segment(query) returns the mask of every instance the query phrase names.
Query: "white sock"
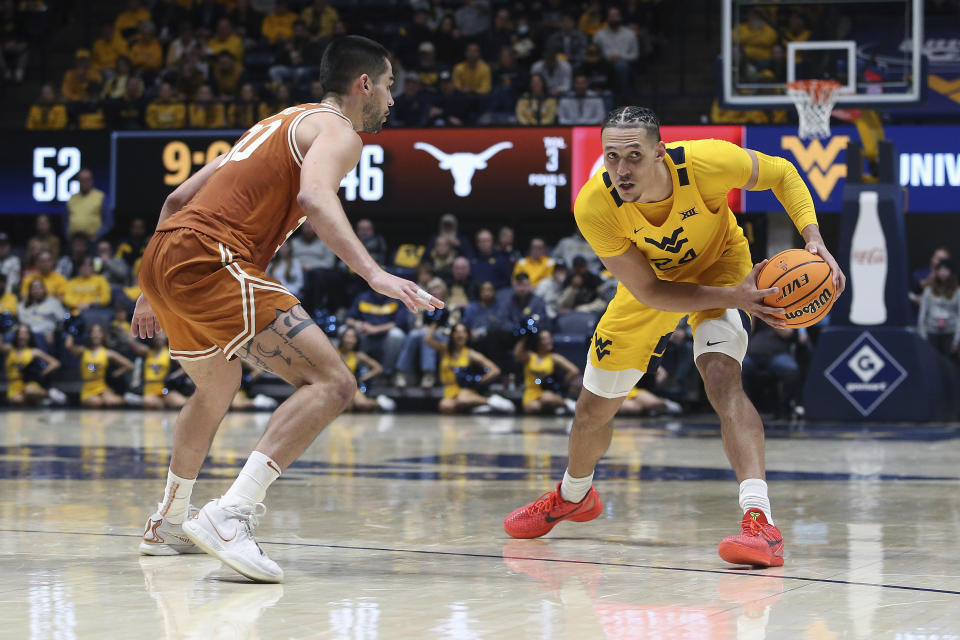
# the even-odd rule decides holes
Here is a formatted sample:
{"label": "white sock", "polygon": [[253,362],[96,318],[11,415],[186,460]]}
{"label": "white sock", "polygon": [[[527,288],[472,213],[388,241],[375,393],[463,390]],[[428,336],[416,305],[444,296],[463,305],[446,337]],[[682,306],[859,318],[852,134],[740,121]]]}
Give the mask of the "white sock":
{"label": "white sock", "polygon": [[267,489],[280,475],[279,465],[269,457],[258,451],[253,451],[232,486],[220,499],[221,506],[251,505],[262,502],[265,497]]}
{"label": "white sock", "polygon": [[755,478],[749,478],[740,483],[739,488],[739,502],[741,514],[751,508],[759,509],[763,512],[769,524],[774,525],[771,513],[771,508],[767,490],[767,483],[763,480]]}
{"label": "white sock", "polygon": [[583,500],[591,487],[594,474],[592,473],[585,477],[579,478],[575,478],[570,475],[568,470],[566,470],[561,485],[561,496],[565,501],[577,503]]}
{"label": "white sock", "polygon": [[163,500],[158,507],[159,513],[169,522],[173,524],[182,524],[186,517],[192,490],[196,480],[181,478],[168,469],[168,474],[166,487]]}

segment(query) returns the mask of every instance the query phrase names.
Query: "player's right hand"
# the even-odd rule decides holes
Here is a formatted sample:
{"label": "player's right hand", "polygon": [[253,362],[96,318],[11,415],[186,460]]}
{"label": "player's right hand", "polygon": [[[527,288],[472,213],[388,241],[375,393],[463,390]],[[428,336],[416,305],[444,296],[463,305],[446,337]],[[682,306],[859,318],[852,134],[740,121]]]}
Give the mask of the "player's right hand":
{"label": "player's right hand", "polygon": [[422,290],[417,283],[400,278],[381,270],[369,279],[368,283],[372,289],[384,295],[402,301],[408,310],[414,313],[421,309],[429,311],[444,307],[444,302]]}
{"label": "player's right hand", "polygon": [[137,301],[131,323],[131,333],[134,337],[145,338],[153,338],[155,334],[159,334],[162,330],[158,320],[149,303],[145,297],[141,294]]}
{"label": "player's right hand", "polygon": [[757,289],[757,281],[758,275],[768,261],[766,259],[755,265],[749,275],[739,284],[734,287],[734,291],[737,307],[762,320],[771,326],[781,328],[787,327],[783,309],[770,306],[764,302],[764,298],[779,292],[779,287],[773,287],[761,290]]}

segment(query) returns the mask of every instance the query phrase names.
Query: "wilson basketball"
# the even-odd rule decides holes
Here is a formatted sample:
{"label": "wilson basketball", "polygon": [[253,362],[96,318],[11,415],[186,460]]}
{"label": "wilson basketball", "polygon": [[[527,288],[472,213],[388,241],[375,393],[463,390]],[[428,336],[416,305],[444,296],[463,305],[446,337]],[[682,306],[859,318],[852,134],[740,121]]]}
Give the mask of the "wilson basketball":
{"label": "wilson basketball", "polygon": [[780,290],[777,294],[768,296],[763,300],[767,305],[784,309],[788,327],[801,328],[813,325],[826,315],[832,307],[836,297],[836,291],[829,267],[822,258],[803,249],[789,249],[774,255],[758,274],[757,286],[759,290],[777,286]]}

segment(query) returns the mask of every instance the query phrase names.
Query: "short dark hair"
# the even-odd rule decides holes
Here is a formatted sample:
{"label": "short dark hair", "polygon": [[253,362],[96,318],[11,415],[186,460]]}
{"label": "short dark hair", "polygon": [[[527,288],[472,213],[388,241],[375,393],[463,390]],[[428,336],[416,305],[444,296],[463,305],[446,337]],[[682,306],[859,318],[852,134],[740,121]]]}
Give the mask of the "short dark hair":
{"label": "short dark hair", "polygon": [[660,122],[656,114],[648,108],[636,106],[622,106],[614,109],[608,113],[602,124],[602,130],[609,127],[622,128],[633,128],[638,127],[644,129],[659,142],[661,140],[659,127]]}
{"label": "short dark hair", "polygon": [[344,95],[348,94],[352,83],[360,75],[365,73],[374,78],[384,74],[388,68],[387,61],[390,55],[387,49],[378,43],[362,36],[350,35],[334,39],[326,48],[321,61],[319,78],[324,89],[324,96],[329,94]]}

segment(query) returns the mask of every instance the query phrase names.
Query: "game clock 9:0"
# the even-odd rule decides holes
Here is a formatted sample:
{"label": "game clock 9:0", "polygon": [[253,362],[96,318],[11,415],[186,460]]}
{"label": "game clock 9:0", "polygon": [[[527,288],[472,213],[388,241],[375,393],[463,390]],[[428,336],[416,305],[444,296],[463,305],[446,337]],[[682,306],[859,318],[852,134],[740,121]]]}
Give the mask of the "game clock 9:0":
{"label": "game clock 9:0", "polygon": [[174,187],[184,182],[192,173],[222,154],[227,153],[233,144],[225,140],[216,140],[208,144],[205,149],[192,149],[187,142],[178,139],[169,141],[162,150],[162,162],[166,172],[163,179],[165,185]]}

